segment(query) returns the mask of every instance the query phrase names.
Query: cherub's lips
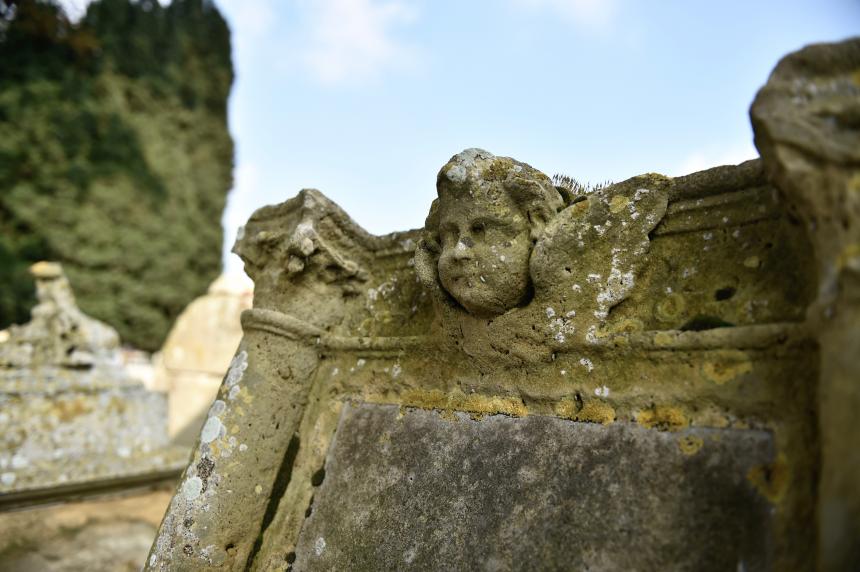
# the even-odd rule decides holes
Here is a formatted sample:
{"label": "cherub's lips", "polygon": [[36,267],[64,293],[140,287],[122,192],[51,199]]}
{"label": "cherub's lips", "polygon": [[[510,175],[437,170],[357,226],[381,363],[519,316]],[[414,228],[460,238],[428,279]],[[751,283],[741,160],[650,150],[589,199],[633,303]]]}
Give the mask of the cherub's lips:
{"label": "cherub's lips", "polygon": [[449,282],[452,287],[475,289],[474,288],[486,287],[486,279],[478,273],[458,272],[449,277]]}

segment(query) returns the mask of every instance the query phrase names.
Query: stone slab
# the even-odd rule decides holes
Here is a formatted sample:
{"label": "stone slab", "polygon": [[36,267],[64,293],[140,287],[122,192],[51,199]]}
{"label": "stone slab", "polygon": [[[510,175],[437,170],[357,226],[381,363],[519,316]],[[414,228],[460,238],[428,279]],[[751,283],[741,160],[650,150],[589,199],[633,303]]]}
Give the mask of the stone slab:
{"label": "stone slab", "polygon": [[750,470],[773,460],[772,436],[765,431],[691,428],[680,432],[661,432],[622,422],[606,426],[535,416],[520,418],[493,416],[476,421],[464,415],[364,404],[345,408],[295,554],[289,556],[293,570],[647,570],[769,570],[771,506],[746,479]]}

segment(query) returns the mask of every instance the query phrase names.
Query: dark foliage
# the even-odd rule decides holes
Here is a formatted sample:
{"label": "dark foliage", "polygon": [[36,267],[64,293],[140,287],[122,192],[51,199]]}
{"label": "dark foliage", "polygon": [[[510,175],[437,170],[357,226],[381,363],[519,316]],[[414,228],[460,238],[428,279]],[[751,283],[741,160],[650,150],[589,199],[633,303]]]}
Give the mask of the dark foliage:
{"label": "dark foliage", "polygon": [[81,22],[72,25],[59,7],[49,2],[0,0],[0,286],[0,327],[26,321],[33,302],[33,287],[25,269],[34,261],[49,259],[63,262],[83,310],[117,327],[124,341],[148,350],[158,349],[174,317],[219,274],[222,234],[220,219],[231,183],[233,148],[226,121],[226,107],[233,76],[228,25],[208,0],[175,0],[165,8],[153,0],[102,0],[92,3]]}

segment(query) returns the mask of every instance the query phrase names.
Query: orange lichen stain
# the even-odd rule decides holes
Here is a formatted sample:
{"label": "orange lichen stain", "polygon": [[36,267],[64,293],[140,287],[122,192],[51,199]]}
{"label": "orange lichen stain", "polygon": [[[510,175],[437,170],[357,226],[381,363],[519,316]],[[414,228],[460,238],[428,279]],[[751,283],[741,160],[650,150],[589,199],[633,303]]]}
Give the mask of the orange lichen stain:
{"label": "orange lichen stain", "polygon": [[652,408],[640,411],[636,415],[636,421],[641,425],[648,428],[655,428],[659,430],[676,431],[681,429],[689,425],[689,420],[682,410],[676,407],[666,406],[653,406]]}
{"label": "orange lichen stain", "polygon": [[78,398],[79,399],[67,400],[61,400],[54,403],[53,408],[56,415],[62,422],[67,422],[78,416],[92,412],[92,407],[83,400]]}
{"label": "orange lichen stain", "polygon": [[784,454],[780,454],[774,462],[770,464],[756,466],[750,469],[747,474],[747,479],[756,489],[760,494],[773,504],[779,503],[784,497],[788,489],[790,481],[790,470]]}
{"label": "orange lichen stain", "polygon": [[704,363],[701,367],[702,375],[708,380],[718,385],[722,385],[752,371],[752,364],[747,356],[744,352],[736,350],[724,350],[726,351],[716,352],[715,356]]}
{"label": "orange lichen stain", "polygon": [[680,450],[686,455],[694,455],[701,449],[705,442],[699,437],[693,435],[689,435],[684,437],[679,438],[678,443]]}
{"label": "orange lichen stain", "polygon": [[573,216],[579,217],[583,215],[588,212],[590,204],[589,198],[585,198],[587,199],[575,203],[570,207],[570,211]]}
{"label": "orange lichen stain", "polygon": [[581,410],[574,415],[573,419],[580,422],[599,423],[605,425],[613,423],[616,417],[616,413],[613,407],[602,401],[595,399],[590,399],[585,401]]}

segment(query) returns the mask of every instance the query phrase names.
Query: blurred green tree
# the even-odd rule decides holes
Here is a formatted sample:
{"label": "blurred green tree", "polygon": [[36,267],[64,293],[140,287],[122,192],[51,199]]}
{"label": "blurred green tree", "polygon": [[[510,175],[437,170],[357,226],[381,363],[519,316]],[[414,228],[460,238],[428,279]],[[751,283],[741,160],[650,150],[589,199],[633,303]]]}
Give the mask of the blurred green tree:
{"label": "blurred green tree", "polygon": [[55,3],[44,0],[0,0],[0,278],[0,328],[27,320],[34,300],[32,283],[25,269],[34,261],[49,259],[62,261],[84,311],[117,327],[123,340],[141,349],[157,350],[176,315],[218,275],[221,265],[221,216],[232,181],[233,144],[227,128],[227,101],[233,79],[229,28],[210,0],[176,0],[164,7],[154,0],[96,0],[79,23],[73,25]]}

